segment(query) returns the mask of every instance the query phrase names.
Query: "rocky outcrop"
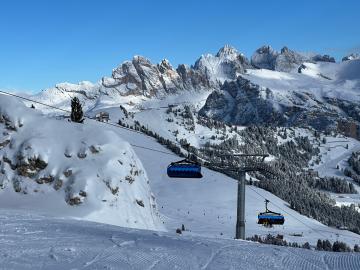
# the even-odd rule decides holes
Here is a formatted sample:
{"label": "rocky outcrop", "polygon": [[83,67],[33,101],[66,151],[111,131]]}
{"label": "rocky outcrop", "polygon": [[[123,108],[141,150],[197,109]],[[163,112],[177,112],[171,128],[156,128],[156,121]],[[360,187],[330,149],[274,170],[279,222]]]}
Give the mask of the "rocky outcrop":
{"label": "rocky outcrop", "polygon": [[310,56],[290,50],[288,47],[283,47],[279,53],[270,46],[262,46],[261,48],[257,49],[251,58],[251,63],[255,68],[259,68],[272,70],[286,72],[295,71],[305,62],[335,62],[334,58],[328,55],[322,55],[318,54],[314,56]]}
{"label": "rocky outcrop", "polygon": [[104,77],[102,80],[103,91],[109,89],[115,89],[122,95],[142,95],[150,97],[151,96],[162,96],[166,94],[174,93],[180,90],[189,89],[202,89],[210,86],[205,75],[205,74],[189,68],[184,65],[180,65],[175,71],[169,62],[166,58],[156,65],[152,64],[149,60],[141,56],[135,56],[132,61],[125,62],[120,66],[113,70],[111,78]]}
{"label": "rocky outcrop", "polygon": [[218,120],[238,125],[268,124],[281,125],[285,124],[286,120],[279,110],[275,109],[271,102],[273,93],[270,89],[261,87],[252,83],[248,80],[241,77],[238,77],[237,81],[225,82],[220,91],[214,91],[208,98],[204,107],[200,110],[199,115],[209,117]]}
{"label": "rocky outcrop", "polygon": [[251,58],[251,63],[255,68],[266,69],[275,70],[275,66],[276,58],[278,57],[279,53],[276,51],[270,46],[262,46],[261,48],[257,49]]}
{"label": "rocky outcrop", "polygon": [[198,114],[219,121],[223,121],[231,124],[249,126],[254,125],[277,126],[289,126],[312,127],[318,130],[325,131],[334,130],[338,127],[336,123],[345,119],[351,119],[360,120],[360,109],[356,102],[346,101],[339,99],[324,98],[323,102],[317,99],[317,97],[305,91],[304,92],[290,91],[286,102],[282,102],[280,97],[271,89],[257,85],[240,76],[236,81],[225,82],[220,90],[214,91],[208,98],[204,106]]}
{"label": "rocky outcrop", "polygon": [[312,59],[313,61],[318,62],[327,62],[334,63],[336,62],[334,57],[332,57],[328,55],[321,55],[319,54],[312,57]]}
{"label": "rocky outcrop", "polygon": [[[144,205],[156,205],[151,193],[148,179],[143,167],[128,143],[122,140],[120,136],[113,131],[101,129],[97,126],[72,123],[58,119],[47,117],[38,111],[30,108],[13,97],[3,95],[0,99],[0,199],[1,207],[17,207],[52,213],[63,217],[69,216],[125,226],[144,228],[151,228],[162,227],[156,213],[156,207],[151,207],[140,208],[134,205],[134,197],[143,201]],[[127,184],[127,178],[131,179],[132,185]]]}
{"label": "rocky outcrop", "polygon": [[[164,59],[159,64],[154,64],[147,58],[140,56],[136,56],[130,61],[126,61],[112,71],[111,77],[103,77],[101,81],[95,84],[88,82],[82,82],[78,84],[62,83],[35,96],[37,100],[55,105],[61,106],[65,109],[69,102],[69,98],[76,95],[84,105],[84,110],[91,110],[95,108],[100,98],[104,96],[116,99],[120,96],[128,96],[163,97],[170,94],[177,94],[183,91],[210,91],[219,90],[222,84],[226,81],[231,81],[236,80],[238,76],[246,73],[246,70],[253,69],[266,69],[284,72],[302,72],[304,62],[333,62],[334,58],[327,55],[308,55],[296,52],[284,46],[279,52],[268,46],[263,46],[257,50],[252,56],[250,61],[241,53],[231,46],[226,45],[214,55],[210,54],[202,55],[192,67],[181,63],[178,67],[173,67],[168,60]],[[352,56],[348,58],[352,60]],[[9,126],[9,129],[14,128]]]}
{"label": "rocky outcrop", "polygon": [[275,64],[275,70],[278,71],[289,72],[297,68],[304,62],[308,60],[306,57],[301,54],[291,50],[286,47],[283,47],[280,54],[276,57]]}
{"label": "rocky outcrop", "polygon": [[220,83],[226,80],[235,80],[238,74],[244,73],[245,69],[251,67],[248,59],[234,48],[227,45],[220,49],[218,53],[214,56],[210,54],[204,55],[198,59],[192,68],[181,63],[175,70],[168,60],[164,59],[157,65],[152,64],[149,60],[141,56],[135,56],[132,61],[125,62],[120,66],[113,70],[111,78],[104,77],[102,80],[102,91],[108,92],[110,89],[114,89],[122,95],[162,96],[185,90],[219,89]]}
{"label": "rocky outcrop", "polygon": [[207,79],[212,82],[215,87],[217,82],[223,82],[226,80],[232,80],[236,79],[237,75],[244,73],[246,68],[251,68],[249,61],[245,56],[237,51],[233,46],[226,45],[220,49],[216,55],[209,54],[203,55],[195,62],[194,69],[201,72],[203,74],[205,74]]}
{"label": "rocky outcrop", "polygon": [[342,58],[343,63],[345,61],[360,59],[360,54],[356,53],[352,53],[352,54],[346,56]]}

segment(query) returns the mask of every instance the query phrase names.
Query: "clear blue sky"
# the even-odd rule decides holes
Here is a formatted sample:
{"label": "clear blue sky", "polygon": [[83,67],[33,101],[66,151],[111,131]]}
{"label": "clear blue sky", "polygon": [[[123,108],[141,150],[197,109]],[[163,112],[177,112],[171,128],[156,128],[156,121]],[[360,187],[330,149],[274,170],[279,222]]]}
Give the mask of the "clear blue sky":
{"label": "clear blue sky", "polygon": [[100,0],[96,1],[86,0],[31,0],[2,0],[0,18],[0,89],[7,89],[36,92],[62,81],[77,82],[83,80],[98,81],[103,75],[110,75],[112,68],[136,54],[144,55],[155,62],[167,57],[174,66],[180,63],[192,64],[203,53],[214,53],[225,44],[231,44],[249,57],[259,47],[264,44],[269,44],[278,49],[285,45],[290,48],[302,51],[314,51],[333,55],[338,58],[351,51],[360,51],[360,0],[288,1],[279,0],[269,1],[238,1],[234,0],[206,1],[169,0],[165,1],[147,0],[120,1]]}

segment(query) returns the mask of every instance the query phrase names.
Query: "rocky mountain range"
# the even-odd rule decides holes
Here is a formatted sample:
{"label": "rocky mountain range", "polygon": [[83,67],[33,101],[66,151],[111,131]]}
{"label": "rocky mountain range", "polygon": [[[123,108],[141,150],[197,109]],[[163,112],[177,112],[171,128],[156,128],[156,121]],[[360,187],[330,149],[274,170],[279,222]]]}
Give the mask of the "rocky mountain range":
{"label": "rocky mountain range", "polygon": [[[166,160],[160,154],[164,149],[158,147],[157,142],[164,145],[176,155],[182,155],[216,164],[224,163],[233,166],[241,161],[218,157],[216,153],[266,153],[270,154],[269,166],[281,176],[278,180],[269,181],[262,175],[250,175],[261,182],[255,184],[287,202],[291,209],[330,226],[346,227],[356,233],[360,219],[356,208],[359,202],[358,191],[353,187],[359,176],[351,171],[352,179],[346,178],[343,172],[348,155],[360,149],[357,141],[329,131],[338,130],[353,137],[358,137],[360,76],[359,71],[360,60],[351,55],[338,64],[329,56],[298,53],[285,47],[278,53],[268,45],[257,50],[250,60],[231,46],[226,46],[214,55],[202,55],[192,66],[180,65],[175,69],[166,59],[155,65],[142,56],[136,56],[113,70],[111,77],[104,77],[98,83],[83,82],[76,84],[65,83],[59,84],[32,97],[39,101],[63,108],[69,109],[71,98],[75,96],[81,100],[85,115],[100,121],[110,121],[109,125],[85,119],[84,125],[68,123],[66,112],[60,111],[56,118],[44,123],[44,112],[57,113],[54,108],[47,110],[39,104],[35,104],[35,110],[28,108],[17,117],[39,113],[33,123],[42,123],[41,129],[44,138],[31,144],[32,149],[41,149],[41,157],[48,165],[43,169],[36,169],[36,174],[20,178],[11,176],[24,172],[23,159],[18,157],[29,138],[20,140],[16,131],[11,133],[13,140],[18,142],[18,149],[11,142],[2,149],[5,159],[3,166],[5,186],[37,196],[38,190],[51,194],[64,194],[59,200],[70,210],[84,207],[97,214],[84,217],[91,220],[102,219],[104,210],[109,223],[116,223],[110,219],[118,208],[140,214],[125,216],[119,221],[121,225],[146,228],[161,227],[157,214],[155,200],[147,186],[151,181],[157,183],[154,187],[156,198],[176,197],[176,204],[169,207],[160,199],[161,211],[172,211],[188,192],[188,187],[182,192],[174,188],[173,183],[164,178],[167,165],[178,158],[165,152]],[[142,161],[146,161],[149,178],[131,151],[123,152],[126,147],[113,132],[128,141],[137,149]],[[19,130],[34,130],[35,133],[23,132],[37,138],[38,127],[22,121],[18,126]],[[200,189],[193,192],[189,202],[202,210],[198,213],[203,217],[206,203],[198,205],[192,201]],[[59,178],[66,187],[56,190],[52,185]],[[345,200],[339,195],[350,191],[352,197]],[[57,162],[51,160],[54,152],[61,153]],[[86,172],[90,169],[93,178],[76,172]],[[145,216],[154,221],[149,224],[140,219]],[[77,139],[73,144],[70,134],[75,134]],[[101,113],[108,114],[108,119],[101,119]],[[54,145],[52,152],[43,145]],[[3,107],[8,108],[15,107],[4,102]],[[69,168],[74,174],[66,177]],[[170,184],[165,193],[163,184]],[[237,176],[225,171],[221,171],[232,177]],[[300,126],[305,128],[286,128],[291,126]],[[345,177],[326,179],[319,177]],[[97,181],[95,186],[89,186],[93,181]],[[214,195],[202,196],[213,199]],[[115,158],[124,156],[125,160]],[[347,206],[339,208],[337,204]],[[255,211],[262,209],[262,204]],[[32,166],[31,159],[27,161]]]}
{"label": "rocky mountain range", "polygon": [[126,61],[112,71],[111,77],[103,77],[98,83],[82,82],[78,84],[62,83],[35,96],[39,100],[48,102],[54,105],[67,106],[70,97],[76,95],[86,104],[91,103],[87,108],[93,107],[99,99],[106,97],[114,100],[114,104],[122,97],[141,97],[150,99],[179,94],[185,91],[205,92],[209,94],[206,104],[200,111],[201,115],[234,124],[245,125],[255,124],[289,126],[295,125],[310,126],[320,130],[332,130],[338,128],[338,122],[346,122],[344,132],[348,130],[353,123],[357,124],[360,119],[359,97],[357,93],[360,87],[360,61],[358,55],[354,54],[344,57],[342,63],[336,63],[332,56],[309,53],[300,53],[285,47],[278,52],[270,46],[263,46],[255,51],[250,60],[244,55],[227,44],[214,55],[210,54],[203,55],[191,66],[181,64],[175,69],[166,58],[157,64],[153,64],[148,58],[136,56],[130,61]]}

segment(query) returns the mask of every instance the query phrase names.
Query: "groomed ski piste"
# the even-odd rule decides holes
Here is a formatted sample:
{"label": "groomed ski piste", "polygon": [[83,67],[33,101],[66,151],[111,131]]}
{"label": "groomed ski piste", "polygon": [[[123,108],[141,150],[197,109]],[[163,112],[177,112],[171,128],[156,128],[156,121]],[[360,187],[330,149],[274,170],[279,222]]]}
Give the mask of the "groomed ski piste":
{"label": "groomed ski piste", "polygon": [[174,233],[169,233],[125,228],[98,223],[65,219],[58,219],[36,214],[13,210],[0,210],[0,230],[1,236],[0,255],[0,269],[12,270],[23,269],[50,269],[54,270],[73,269],[123,269],[140,270],[197,269],[212,269],[216,270],[227,269],[329,269],[352,269],[356,270],[360,268],[360,255],[352,253],[316,252],[299,248],[288,248],[236,240],[187,236],[179,236]]}

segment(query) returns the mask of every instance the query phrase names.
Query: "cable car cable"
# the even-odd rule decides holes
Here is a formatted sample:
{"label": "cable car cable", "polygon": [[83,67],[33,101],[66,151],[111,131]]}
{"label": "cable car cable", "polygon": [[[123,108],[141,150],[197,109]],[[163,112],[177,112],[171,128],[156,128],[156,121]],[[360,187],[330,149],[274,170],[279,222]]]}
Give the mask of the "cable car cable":
{"label": "cable car cable", "polygon": [[[21,99],[38,104],[51,108],[65,112],[70,113],[71,113],[71,111],[54,106],[44,103],[37,101],[8,92],[0,90],[0,93],[11,96]],[[100,123],[106,124],[115,127],[120,128],[146,136],[152,139],[154,139],[154,138],[142,132],[128,128],[115,124],[107,122],[100,122]],[[174,156],[178,157],[178,155],[168,152],[151,148],[130,143],[131,146],[148,150],[156,152]],[[99,121],[98,121],[87,116],[84,116],[84,118],[89,119],[95,121],[99,124]]]}

